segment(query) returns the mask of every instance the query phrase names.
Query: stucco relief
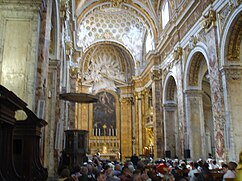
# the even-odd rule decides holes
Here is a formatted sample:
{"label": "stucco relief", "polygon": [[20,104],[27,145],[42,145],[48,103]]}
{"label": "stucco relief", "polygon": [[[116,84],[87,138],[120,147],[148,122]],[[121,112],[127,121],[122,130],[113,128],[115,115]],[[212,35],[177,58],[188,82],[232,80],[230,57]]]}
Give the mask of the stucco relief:
{"label": "stucco relief", "polygon": [[123,72],[121,72],[121,67],[119,62],[119,58],[112,56],[108,54],[99,54],[101,55],[92,58],[89,63],[88,70],[85,72],[84,77],[85,81],[92,84],[92,88],[91,88],[90,92],[96,92],[102,89],[116,91],[117,86],[114,84],[117,82],[121,83],[120,82],[124,83],[125,81],[125,77]]}
{"label": "stucco relief", "polygon": [[218,14],[218,19],[220,24],[219,25],[220,31],[222,32],[225,26],[225,23],[227,19],[228,16],[229,18],[229,14],[231,10],[231,7],[230,6],[226,6],[225,8],[221,10]]}

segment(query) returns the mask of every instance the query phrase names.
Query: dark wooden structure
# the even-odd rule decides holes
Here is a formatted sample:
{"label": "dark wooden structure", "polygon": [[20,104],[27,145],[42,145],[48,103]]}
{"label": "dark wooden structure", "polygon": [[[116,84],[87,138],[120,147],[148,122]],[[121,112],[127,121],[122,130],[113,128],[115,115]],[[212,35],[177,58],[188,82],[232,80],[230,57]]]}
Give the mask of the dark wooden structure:
{"label": "dark wooden structure", "polygon": [[24,110],[27,116],[28,116],[26,120],[17,121],[16,126],[14,132],[14,147],[13,151],[14,155],[14,160],[15,166],[18,171],[18,173],[24,177],[26,181],[43,181],[47,179],[48,175],[47,169],[42,166],[39,156],[40,156],[39,150],[40,150],[39,146],[41,135],[41,128],[47,125],[47,122],[43,120],[38,118],[30,109],[26,108]]}
{"label": "dark wooden structure", "polygon": [[82,164],[83,162],[83,158],[87,152],[88,150],[88,131],[84,130],[73,129],[71,130],[67,130],[65,131],[66,139],[65,151],[69,158],[69,165],[72,169],[76,164]]}
{"label": "dark wooden structure", "polygon": [[7,181],[11,180],[12,181],[23,180],[23,179],[17,172],[14,165],[13,158],[13,130],[15,126],[16,122],[15,115],[15,111],[19,110],[23,110],[27,105],[26,103],[19,98],[12,92],[8,90],[4,87],[0,85],[0,180],[3,181]]}
{"label": "dark wooden structure", "polygon": [[[25,181],[32,180],[41,181],[47,179],[47,170],[43,168],[40,162],[39,153],[39,144],[41,132],[41,127],[45,126],[46,122],[37,118],[33,112],[27,108],[27,104],[13,93],[1,85],[0,86],[0,181]],[[15,112],[18,110],[24,110],[27,116],[27,119],[22,121],[16,121],[15,116]]]}

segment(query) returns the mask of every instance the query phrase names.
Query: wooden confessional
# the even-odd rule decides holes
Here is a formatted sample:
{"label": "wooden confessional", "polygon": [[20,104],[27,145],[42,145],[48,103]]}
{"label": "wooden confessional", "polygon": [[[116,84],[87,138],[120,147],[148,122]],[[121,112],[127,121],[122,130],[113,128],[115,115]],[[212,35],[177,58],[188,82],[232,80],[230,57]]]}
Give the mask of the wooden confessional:
{"label": "wooden confessional", "polygon": [[[27,108],[27,104],[13,93],[1,85],[0,86],[0,181],[17,181],[21,180],[28,181],[39,181],[46,180],[48,175],[47,171],[42,165],[40,161],[39,148],[40,139],[41,133],[41,128],[47,124],[44,120],[39,119],[32,111]],[[27,116],[27,119],[19,121],[20,120],[16,121],[15,116],[15,111],[20,110],[24,111]]]}

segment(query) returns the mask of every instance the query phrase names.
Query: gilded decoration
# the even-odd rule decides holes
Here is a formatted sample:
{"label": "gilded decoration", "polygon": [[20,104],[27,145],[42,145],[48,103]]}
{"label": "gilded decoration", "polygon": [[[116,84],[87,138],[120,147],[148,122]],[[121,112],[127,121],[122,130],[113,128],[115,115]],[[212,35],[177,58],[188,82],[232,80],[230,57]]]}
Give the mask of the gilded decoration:
{"label": "gilded decoration", "polygon": [[210,9],[208,13],[208,15],[204,15],[203,18],[204,18],[201,23],[203,28],[205,29],[209,29],[211,26],[215,25],[216,19],[216,12],[212,9]]}
{"label": "gilded decoration", "polygon": [[162,70],[158,69],[160,70],[152,70],[151,73],[151,79],[155,81],[160,80],[161,80],[162,76]]}
{"label": "gilded decoration", "polygon": [[131,0],[101,0],[101,2],[111,2],[114,7],[118,7],[119,6],[123,3],[128,3],[129,4],[133,1]]}
{"label": "gilded decoration", "polygon": [[133,102],[133,97],[122,97],[124,98],[120,98],[121,105],[122,104],[129,104]]}
{"label": "gilded decoration", "polygon": [[228,50],[228,60],[233,61],[239,61],[240,59],[240,46],[242,34],[242,15],[240,15],[238,19],[235,23],[231,28],[231,33],[229,37]]}
{"label": "gilded decoration", "polygon": [[194,48],[197,44],[198,43],[198,39],[197,36],[191,36],[189,42],[189,48],[190,50]]}
{"label": "gilded decoration", "polygon": [[178,60],[178,59],[182,58],[182,54],[183,50],[182,47],[178,47],[174,50],[173,54],[173,58],[174,60]]}

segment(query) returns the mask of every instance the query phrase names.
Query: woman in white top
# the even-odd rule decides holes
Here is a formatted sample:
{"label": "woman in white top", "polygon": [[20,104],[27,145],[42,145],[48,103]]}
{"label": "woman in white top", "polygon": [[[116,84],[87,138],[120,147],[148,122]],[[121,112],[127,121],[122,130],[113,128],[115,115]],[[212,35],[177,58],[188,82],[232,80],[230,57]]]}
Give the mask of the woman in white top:
{"label": "woman in white top", "polygon": [[189,163],[191,167],[191,168],[188,174],[189,180],[192,181],[197,181],[197,178],[195,174],[200,172],[198,171],[197,167],[198,169],[198,164],[196,161],[195,163],[191,162]]}

